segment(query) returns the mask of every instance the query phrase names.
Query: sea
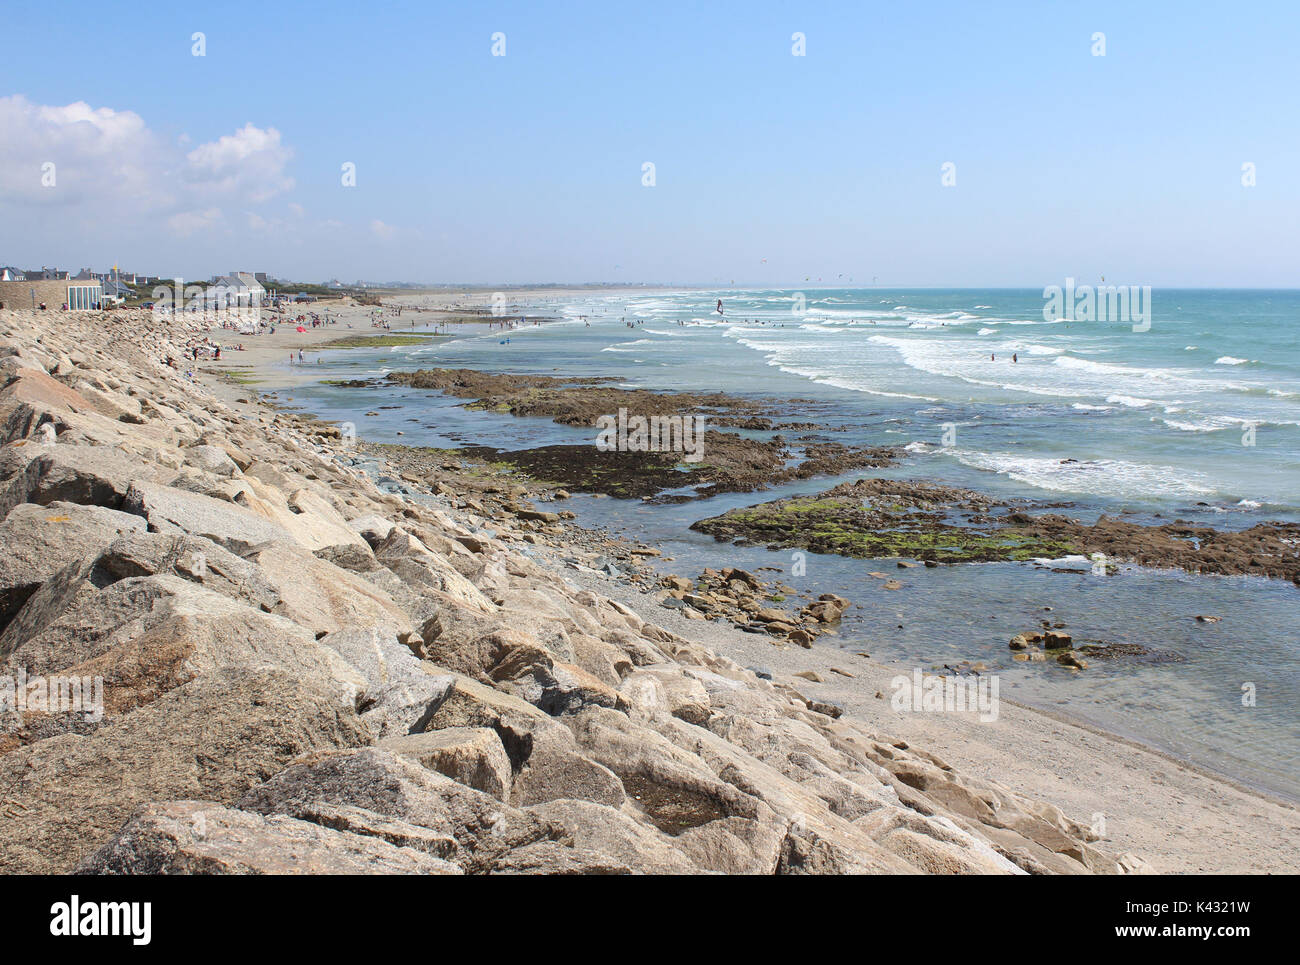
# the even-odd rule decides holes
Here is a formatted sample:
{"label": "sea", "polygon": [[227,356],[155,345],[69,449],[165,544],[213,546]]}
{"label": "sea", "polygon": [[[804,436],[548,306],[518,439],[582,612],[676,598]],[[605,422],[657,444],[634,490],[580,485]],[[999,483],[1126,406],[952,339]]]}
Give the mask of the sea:
{"label": "sea", "polygon": [[[497,297],[501,320],[527,321],[509,329],[478,327],[426,345],[326,351],[311,369],[316,381],[287,390],[295,406],[354,425],[367,440],[442,447],[475,444],[509,449],[594,441],[596,431],[463,408],[463,401],[404,387],[354,388],[329,383],[424,367],[466,367],[495,372],[612,377],[630,388],[720,391],[787,404],[795,418],[837,428],[828,438],[849,444],[902,446],[905,458],[889,468],[668,505],[578,495],[569,504],[582,522],[656,545],[674,559],[664,569],[691,576],[706,566],[777,567],[797,590],[838,593],[854,601],[837,638],[817,644],[863,650],[903,671],[981,660],[1001,674],[1001,695],[1090,723],[1290,800],[1300,800],[1300,586],[1264,578],[1202,576],[1130,565],[1104,576],[1079,559],[898,570],[903,589],[885,593],[870,573],[895,563],[806,554],[796,567],[792,552],[723,544],[688,529],[692,521],[780,496],[811,494],[860,475],[929,480],[1013,498],[1070,503],[1069,514],[1088,521],[1104,513],[1155,524],[1177,519],[1232,530],[1267,521],[1300,521],[1300,290],[1124,290],[1089,299],[1096,286],[1062,279],[1057,290],[894,290],[871,287],[707,290],[601,289]],[[1045,617],[1064,624],[1077,642],[1136,643],[1162,656],[1150,661],[1093,661],[1086,671],[1009,661],[1007,639]],[[420,329],[419,313],[404,313],[392,330]]]}

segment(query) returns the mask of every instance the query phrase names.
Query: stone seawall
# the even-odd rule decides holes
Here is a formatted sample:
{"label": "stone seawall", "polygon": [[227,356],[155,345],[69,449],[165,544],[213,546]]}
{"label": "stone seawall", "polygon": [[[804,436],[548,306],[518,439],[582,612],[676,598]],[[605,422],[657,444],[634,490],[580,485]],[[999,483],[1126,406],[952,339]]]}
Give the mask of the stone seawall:
{"label": "stone seawall", "polygon": [[170,364],[200,332],[127,311],[91,318],[2,311],[0,327],[0,678],[102,681],[100,708],[13,700],[0,713],[0,871],[120,873],[1123,873],[1143,864],[1096,848],[1094,832],[1054,806],[958,772],[931,753],[872,731],[788,678],[767,679],[538,565],[522,552],[528,530],[457,508],[447,494],[405,497],[381,491],[353,462],[337,429],[270,409],[241,417]]}

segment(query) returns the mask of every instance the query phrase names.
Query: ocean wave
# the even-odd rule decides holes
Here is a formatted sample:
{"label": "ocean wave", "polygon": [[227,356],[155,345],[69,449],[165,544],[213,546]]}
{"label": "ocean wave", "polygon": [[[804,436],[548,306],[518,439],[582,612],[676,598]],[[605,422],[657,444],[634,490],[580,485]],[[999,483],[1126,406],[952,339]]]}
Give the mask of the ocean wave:
{"label": "ocean wave", "polygon": [[977,452],[949,448],[950,453],[962,463],[973,468],[994,472],[1043,490],[1125,498],[1148,496],[1155,492],[1188,498],[1212,494],[1214,490],[1200,474],[1165,466],[1156,466],[1109,459],[1069,461],[1053,458]]}
{"label": "ocean wave", "polygon": [[[1201,422],[1187,422],[1176,420],[1160,418],[1159,421],[1173,429],[1186,432],[1205,433],[1218,431],[1232,427],[1230,422],[1223,422],[1213,419]],[[1157,417],[1152,417],[1152,421],[1157,421]]]}
{"label": "ocean wave", "polygon": [[851,380],[832,375],[820,370],[801,368],[781,362],[773,358],[769,358],[766,363],[784,373],[806,378],[816,383],[877,396],[932,402],[939,402],[944,400],[932,397],[891,391],[873,388]]}
{"label": "ocean wave", "polygon": [[1254,361],[1230,356],[1223,356],[1215,360],[1214,364],[1221,365],[1227,365],[1234,366],[1246,364],[1250,364]]}

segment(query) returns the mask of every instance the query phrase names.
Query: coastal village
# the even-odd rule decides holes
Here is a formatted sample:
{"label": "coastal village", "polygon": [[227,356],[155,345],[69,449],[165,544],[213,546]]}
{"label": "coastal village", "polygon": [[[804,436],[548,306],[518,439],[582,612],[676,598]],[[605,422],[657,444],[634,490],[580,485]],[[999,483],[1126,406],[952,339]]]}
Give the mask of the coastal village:
{"label": "coastal village", "polygon": [[[306,302],[314,300],[322,292],[340,292],[346,287],[335,279],[313,287],[317,295],[301,289],[287,290],[285,284],[264,272],[235,270],[211,276],[206,282],[198,283],[122,270],[115,266],[105,272],[84,268],[75,273],[57,268],[21,269],[7,265],[0,268],[0,307],[40,310],[103,310],[124,306],[153,307],[152,302],[159,298],[181,301],[187,309],[195,311],[279,305],[283,302]],[[365,288],[367,283],[359,282],[353,288]],[[175,293],[178,286],[183,294],[179,298]]]}

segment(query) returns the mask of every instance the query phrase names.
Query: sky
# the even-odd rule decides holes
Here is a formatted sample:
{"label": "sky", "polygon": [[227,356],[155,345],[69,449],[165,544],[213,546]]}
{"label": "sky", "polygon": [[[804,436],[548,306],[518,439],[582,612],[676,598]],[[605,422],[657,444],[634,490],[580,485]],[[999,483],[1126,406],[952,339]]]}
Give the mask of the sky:
{"label": "sky", "polygon": [[1071,278],[1163,287],[1300,287],[1300,4],[1287,0],[1246,3],[664,3],[535,3],[327,3],[131,4],[129,15],[89,3],[54,3],[5,27],[24,36],[0,61],[0,266],[123,269],[195,280],[238,268],[305,282],[325,279],[480,284],[611,282],[782,287],[841,276],[886,287],[1043,287]]}

